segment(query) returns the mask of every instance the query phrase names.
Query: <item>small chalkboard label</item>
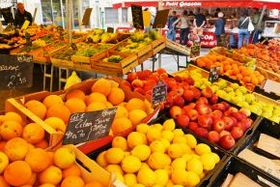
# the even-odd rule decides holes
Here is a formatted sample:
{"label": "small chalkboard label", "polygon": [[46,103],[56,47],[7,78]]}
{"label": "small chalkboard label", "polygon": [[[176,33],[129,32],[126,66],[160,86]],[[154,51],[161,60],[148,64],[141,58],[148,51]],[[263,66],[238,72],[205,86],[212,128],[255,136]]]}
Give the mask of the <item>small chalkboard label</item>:
{"label": "small chalkboard label", "polygon": [[103,137],[108,136],[117,108],[111,108],[109,109],[91,112],[77,113],[72,114],[70,117],[66,132],[63,139],[63,144],[77,144],[85,142],[92,140],[95,140]]}
{"label": "small chalkboard label", "polygon": [[131,8],[132,12],[133,26],[137,29],[144,30],[144,24],[143,17],[142,6],[132,5]]}
{"label": "small chalkboard label", "polygon": [[208,80],[213,83],[214,82],[216,82],[219,78],[220,70],[220,66],[216,66],[218,67],[214,67],[210,68],[209,76]]}
{"label": "small chalkboard label", "polygon": [[190,57],[192,58],[196,57],[200,55],[201,46],[199,42],[194,42],[192,46],[191,47],[191,52]]}
{"label": "small chalkboard label", "polygon": [[31,63],[33,60],[33,56],[32,55],[24,54],[21,54],[17,55],[17,60],[20,62],[24,62]]}
{"label": "small chalkboard label", "polygon": [[157,105],[166,100],[167,91],[167,87],[166,84],[160,81],[158,84],[158,85],[155,86],[152,91],[152,103],[154,106]]}
{"label": "small chalkboard label", "polygon": [[77,45],[75,43],[71,43],[71,48],[75,51],[79,50],[78,49]]}
{"label": "small chalkboard label", "polygon": [[[17,56],[0,54],[0,78],[1,76],[0,87],[2,89],[9,89],[24,88],[28,88],[32,86],[33,80],[33,70],[34,64],[32,63],[32,58],[28,57],[30,56],[21,55]],[[26,62],[30,62],[30,63],[26,63]]]}
{"label": "small chalkboard label", "polygon": [[110,33],[114,33],[114,28],[112,27],[107,27],[107,32]]}

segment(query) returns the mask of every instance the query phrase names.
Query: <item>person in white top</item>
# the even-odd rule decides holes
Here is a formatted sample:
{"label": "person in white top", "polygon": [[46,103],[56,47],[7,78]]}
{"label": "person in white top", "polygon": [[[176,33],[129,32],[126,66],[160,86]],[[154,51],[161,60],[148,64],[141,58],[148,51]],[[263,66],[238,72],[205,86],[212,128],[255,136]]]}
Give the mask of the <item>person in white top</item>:
{"label": "person in white top", "polygon": [[180,29],[180,44],[182,45],[186,45],[187,43],[188,36],[189,32],[189,21],[187,16],[188,16],[187,12],[185,11],[184,11],[181,17],[176,20],[173,24],[175,26],[177,24],[180,26],[176,27]]}

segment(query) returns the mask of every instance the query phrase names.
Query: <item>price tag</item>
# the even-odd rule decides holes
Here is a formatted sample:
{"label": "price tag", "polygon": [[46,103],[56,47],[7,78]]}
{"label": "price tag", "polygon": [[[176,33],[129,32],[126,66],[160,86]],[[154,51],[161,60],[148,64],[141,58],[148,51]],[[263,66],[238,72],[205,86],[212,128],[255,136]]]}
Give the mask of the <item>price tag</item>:
{"label": "price tag", "polygon": [[75,113],[71,115],[69,121],[66,132],[63,139],[63,144],[77,144],[101,138],[109,135],[109,132],[117,109],[115,108],[111,108],[104,110],[91,112],[79,113]]}
{"label": "price tag", "polygon": [[20,55],[15,55],[17,56],[17,60],[20,62],[24,62],[31,63],[33,60],[33,56],[28,54],[18,54]]}
{"label": "price tag", "polygon": [[0,87],[2,89],[10,89],[23,88],[27,88],[32,87],[33,81],[33,70],[34,64],[32,63],[24,63],[27,62],[32,62],[28,56],[22,55],[18,56],[6,55],[1,54],[0,57],[0,78],[1,76]]}
{"label": "price tag", "polygon": [[30,23],[30,21],[26,20],[25,21],[22,26],[21,29],[22,30],[26,30],[28,27]]}
{"label": "price tag", "polygon": [[267,92],[272,92],[278,95],[280,95],[280,83],[272,80],[267,79],[265,82],[264,87],[263,85],[263,89]]}
{"label": "price tag", "polygon": [[218,66],[216,67],[214,67],[210,68],[210,71],[208,80],[213,83],[214,82],[216,82],[219,78],[220,71],[220,67]]}
{"label": "price tag", "polygon": [[155,86],[152,91],[152,103],[154,106],[157,105],[166,100],[167,92],[167,85],[164,83],[160,81],[158,84],[158,85]]}
{"label": "price tag", "polygon": [[265,134],[261,133],[257,146],[258,148],[263,150],[279,158],[280,158],[280,140],[277,139]]}

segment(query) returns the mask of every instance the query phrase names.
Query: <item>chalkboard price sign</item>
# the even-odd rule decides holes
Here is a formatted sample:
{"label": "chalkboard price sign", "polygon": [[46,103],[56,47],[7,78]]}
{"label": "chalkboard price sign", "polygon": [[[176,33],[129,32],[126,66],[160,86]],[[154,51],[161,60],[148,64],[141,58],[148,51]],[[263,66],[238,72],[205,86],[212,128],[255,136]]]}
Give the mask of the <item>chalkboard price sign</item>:
{"label": "chalkboard price sign", "polygon": [[117,109],[115,108],[112,108],[104,110],[91,112],[77,113],[72,114],[70,117],[66,132],[63,139],[63,144],[77,144],[97,139],[104,137],[108,135]]}
{"label": "chalkboard price sign", "polygon": [[131,7],[132,12],[133,26],[137,29],[144,30],[144,26],[143,15],[142,8],[141,6],[133,5]]}
{"label": "chalkboard price sign", "polygon": [[216,67],[214,67],[210,68],[209,76],[208,80],[213,83],[214,82],[215,82],[219,79],[220,69],[222,67],[218,66]]}
{"label": "chalkboard price sign", "polygon": [[[14,56],[1,54],[0,57],[0,78],[1,76],[0,87],[2,89],[7,89],[26,88],[31,87],[33,82],[33,70],[34,64],[32,63],[32,59],[29,55],[24,55]],[[30,63],[26,63],[26,62],[30,62]]]}
{"label": "chalkboard price sign", "polygon": [[158,84],[158,85],[155,86],[152,91],[152,103],[153,105],[157,105],[164,101],[165,101],[167,93],[167,87],[165,83],[164,85],[164,83],[160,81]]}

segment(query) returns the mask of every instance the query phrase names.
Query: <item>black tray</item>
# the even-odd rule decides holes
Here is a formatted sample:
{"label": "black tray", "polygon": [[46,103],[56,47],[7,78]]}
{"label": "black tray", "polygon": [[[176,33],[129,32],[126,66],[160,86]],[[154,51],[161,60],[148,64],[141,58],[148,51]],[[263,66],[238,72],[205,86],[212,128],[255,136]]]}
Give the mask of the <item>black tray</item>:
{"label": "black tray", "polygon": [[210,179],[210,182],[206,185],[205,186],[213,187],[217,187],[221,186],[229,173],[234,175],[239,172],[241,172],[262,186],[267,187],[269,187],[273,185],[266,184],[262,181],[259,180],[258,176],[272,183],[276,186],[280,186],[280,184],[268,175],[265,173],[253,167],[249,164],[240,159],[239,159],[235,157],[228,157],[225,162],[223,162],[222,166],[216,170],[216,171]]}

